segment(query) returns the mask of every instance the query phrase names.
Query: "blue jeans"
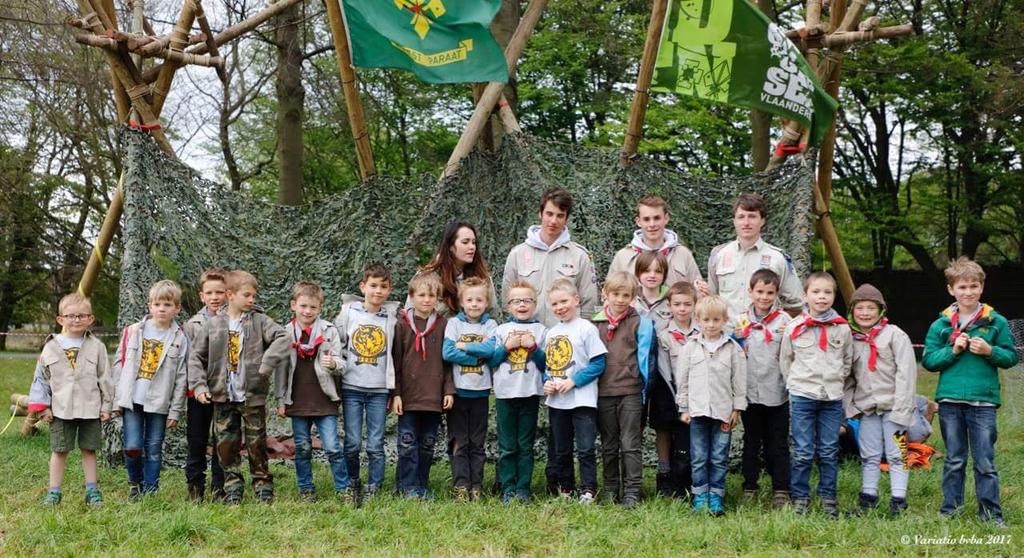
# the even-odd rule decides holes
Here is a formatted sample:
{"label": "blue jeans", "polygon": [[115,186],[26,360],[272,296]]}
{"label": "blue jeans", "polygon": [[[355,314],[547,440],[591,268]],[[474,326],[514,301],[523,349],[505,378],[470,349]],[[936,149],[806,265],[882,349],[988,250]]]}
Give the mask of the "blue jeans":
{"label": "blue jeans", "polygon": [[979,513],[982,520],[1002,518],[999,478],[994,461],[994,448],[997,436],[995,407],[975,406],[959,403],[939,402],[939,422],[942,436],[947,450],[942,477],[943,502],[939,512],[945,514],[957,513],[963,507],[966,463],[969,449],[973,458],[974,480]]}
{"label": "blue jeans", "polygon": [[368,487],[378,488],[383,484],[385,472],[385,460],[384,443],[388,393],[372,393],[348,389],[342,389],[344,428],[344,451],[348,473],[353,483],[358,484],[360,477],[360,452],[362,443],[364,415],[366,424],[366,451],[368,459]]}
{"label": "blue jeans", "polygon": [[122,408],[123,416],[123,443],[126,468],[130,484],[141,485],[143,493],[152,493],[158,489],[160,472],[162,463],[162,447],[165,436],[167,415],[144,412],[141,405],[135,404],[132,409]]}
{"label": "blue jeans", "polygon": [[579,407],[572,409],[549,408],[549,420],[553,431],[559,488],[564,491],[570,491],[574,489],[573,466],[573,446],[574,442],[580,470],[580,489],[596,492],[597,484],[596,442],[597,434],[597,409],[590,407]]}
{"label": "blue jeans", "polygon": [[725,493],[725,485],[728,468],[728,460],[731,441],[731,431],[725,433],[721,429],[722,421],[708,417],[693,417],[689,425],[690,433],[690,447],[692,478],[692,492],[695,496],[709,491],[724,497]]}
{"label": "blue jeans", "polygon": [[837,499],[838,460],[839,450],[839,430],[843,415],[842,401],[820,401],[791,394],[790,412],[793,443],[793,451],[791,467],[791,496],[795,499],[810,499],[810,480],[812,464],[817,458],[819,474],[818,495],[824,499]]}
{"label": "blue jeans", "polygon": [[321,440],[322,448],[326,455],[333,475],[335,490],[339,491],[347,489],[349,485],[349,477],[338,435],[337,424],[338,417],[334,415],[325,416],[292,416],[291,420],[295,447],[295,456],[294,460],[297,482],[300,493],[315,492],[312,469],[312,446],[311,429],[315,425]]}
{"label": "blue jeans", "polygon": [[423,411],[406,411],[399,417],[398,428],[398,465],[396,473],[396,489],[401,494],[421,497],[426,496],[430,470],[432,464],[437,435],[442,416],[441,412]]}

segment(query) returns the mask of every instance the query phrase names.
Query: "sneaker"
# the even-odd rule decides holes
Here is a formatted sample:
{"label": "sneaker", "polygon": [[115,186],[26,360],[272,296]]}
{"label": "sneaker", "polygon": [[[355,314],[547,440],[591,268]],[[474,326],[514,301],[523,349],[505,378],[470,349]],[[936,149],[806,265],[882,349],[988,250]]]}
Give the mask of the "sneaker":
{"label": "sneaker", "polygon": [[559,494],[561,499],[566,500],[572,500],[576,497],[575,492],[571,489],[560,489]]}
{"label": "sneaker", "polygon": [[470,496],[469,489],[463,486],[457,486],[453,488],[452,495],[453,499],[458,502],[467,502],[470,500]]}
{"label": "sneaker", "polygon": [[[205,490],[203,484],[195,484],[191,483],[187,485],[188,498],[190,502],[196,504],[201,503],[204,499],[204,494]],[[132,498],[132,491],[137,487],[133,484],[129,490],[129,502]]]}
{"label": "sneaker", "polygon": [[[308,504],[315,503],[317,499],[315,491],[300,491],[299,496],[300,501]],[[262,502],[262,494],[258,493],[261,498]]]}
{"label": "sneaker", "polygon": [[628,509],[632,509],[638,506],[640,502],[639,496],[631,494],[628,494],[623,497],[621,504],[623,508]]}
{"label": "sneaker", "polygon": [[101,493],[98,488],[87,488],[85,492],[85,502],[88,506],[97,507],[102,506],[103,502],[103,498]]}
{"label": "sneaker", "polygon": [[[134,484],[129,485],[128,500],[129,502],[134,503],[141,501],[143,493],[140,485]],[[190,493],[190,498],[193,502],[197,502],[192,496],[191,490],[193,485],[189,485]],[[202,494],[201,491],[198,497],[198,502],[202,501]],[[200,491],[202,488],[200,485]]]}
{"label": "sneaker", "polygon": [[894,517],[899,516],[902,512],[908,508],[908,505],[905,498],[900,498],[892,497],[890,501],[890,512]]}
{"label": "sneaker", "polygon": [[259,503],[266,504],[272,504],[274,500],[274,492],[272,487],[264,487],[257,490],[257,499]]}
{"label": "sneaker", "polygon": [[379,485],[369,484],[362,492],[362,499],[364,502],[375,497],[379,495],[380,491]]}
{"label": "sneaker", "polygon": [[665,472],[661,473],[657,473],[656,480],[656,492],[658,496],[669,498],[673,496],[675,489],[673,485],[671,472]]}
{"label": "sneaker", "polygon": [[357,489],[351,487],[337,491],[337,496],[343,505],[351,507],[358,507],[359,501]]}
{"label": "sneaker", "polygon": [[231,505],[229,506],[239,505],[242,503],[243,495],[241,491],[225,491],[225,495],[222,501],[225,505]]}
{"label": "sneaker", "polygon": [[792,500],[794,507],[795,513],[799,515],[806,515],[809,511],[810,506],[810,502],[809,498],[796,498]]}
{"label": "sneaker", "polygon": [[62,499],[62,492],[58,490],[49,490],[41,502],[41,505],[46,506],[55,506],[60,504]]}
{"label": "sneaker", "polygon": [[590,489],[581,489],[579,496],[579,503],[585,505],[589,505],[595,502],[596,496],[594,490]]}
{"label": "sneaker", "polygon": [[706,513],[709,509],[709,495],[707,492],[704,492],[693,495],[693,502],[692,509],[694,513]]}
{"label": "sneaker", "polygon": [[742,502],[745,504],[753,503],[757,500],[758,492],[756,489],[744,489],[742,496]]}
{"label": "sneaker", "polygon": [[517,500],[516,494],[512,493],[504,493],[501,498],[502,504],[507,505],[511,504]]}
{"label": "sneaker", "polygon": [[1009,527],[1008,525],[1002,517],[996,517],[991,520],[991,525],[998,529],[1008,529]]}
{"label": "sneaker", "polygon": [[833,498],[823,498],[821,502],[822,506],[822,511],[831,519],[839,519],[839,508],[837,500]]}
{"label": "sneaker", "polygon": [[790,503],[790,499],[788,491],[782,490],[777,490],[773,492],[772,504],[773,508],[778,509],[783,508]]}
{"label": "sneaker", "polygon": [[469,500],[472,502],[479,502],[483,497],[481,488],[471,488],[469,491]]}
{"label": "sneaker", "polygon": [[709,494],[708,503],[708,509],[713,516],[718,517],[723,516],[725,513],[724,501],[722,495],[713,492]]}
{"label": "sneaker", "polygon": [[858,501],[859,515],[867,514],[878,507],[878,496],[861,492],[859,495]]}

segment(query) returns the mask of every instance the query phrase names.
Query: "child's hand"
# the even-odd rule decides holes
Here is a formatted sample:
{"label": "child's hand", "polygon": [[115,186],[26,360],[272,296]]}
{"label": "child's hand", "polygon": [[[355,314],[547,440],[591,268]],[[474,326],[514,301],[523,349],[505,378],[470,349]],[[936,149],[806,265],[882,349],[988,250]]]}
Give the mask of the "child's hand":
{"label": "child's hand", "polygon": [[336,364],[330,351],[328,348],[321,356],[321,364],[325,367],[329,369],[336,369]]}
{"label": "child's hand", "polygon": [[685,412],[680,414],[680,421],[684,423],[689,425],[691,422],[691,417],[689,413]]}
{"label": "child's hand", "polygon": [[739,411],[734,410],[731,414],[729,420],[721,423],[720,428],[722,432],[730,432],[735,426],[738,423],[740,415]]}
{"label": "child's hand", "polygon": [[969,345],[969,351],[974,354],[982,356],[987,356],[992,354],[992,347],[983,339],[979,337],[970,338]]}
{"label": "child's hand", "polygon": [[451,395],[445,395],[443,398],[443,402],[442,406],[443,410],[449,410],[453,407],[454,401],[454,397]]}
{"label": "child's hand", "polygon": [[277,409],[276,413],[278,417],[282,417],[282,418],[286,416],[286,409],[284,405],[280,405]]}
{"label": "child's hand", "polygon": [[965,350],[967,350],[970,342],[970,337],[966,334],[962,334],[954,340],[953,349],[953,354],[959,354]]}
{"label": "child's hand", "polygon": [[52,423],[54,419],[51,409],[48,408],[42,411],[40,416],[40,420],[48,423]]}
{"label": "child's hand", "polygon": [[199,403],[204,404],[208,404],[211,402],[211,398],[209,394],[210,393],[203,393],[196,395],[196,398]]}
{"label": "child's hand", "polygon": [[110,420],[112,415],[108,412],[101,412],[100,415],[99,419],[100,417],[101,422],[106,422]]}
{"label": "child's hand", "polygon": [[178,421],[175,419],[167,419],[166,422],[166,428],[171,429],[176,428]]}
{"label": "child's hand", "polygon": [[466,351],[466,346],[468,345],[464,342],[460,341],[455,343],[456,350],[457,349],[461,351]]}
{"label": "child's hand", "polygon": [[744,328],[738,326],[734,329],[733,336],[733,337],[737,339],[741,339],[743,336],[743,332]]}
{"label": "child's hand", "polygon": [[111,417],[114,418],[120,417],[122,413],[121,413],[120,409],[113,409],[111,413]]}
{"label": "child's hand", "polygon": [[556,384],[553,380],[549,380],[544,383],[544,395],[553,395],[556,391]]}
{"label": "child's hand", "polygon": [[532,333],[528,332],[524,332],[520,334],[519,343],[520,341],[520,346],[527,348],[536,346],[536,340]]}
{"label": "child's hand", "polygon": [[576,387],[576,385],[571,378],[566,378],[557,385],[556,390],[561,394],[566,394]]}
{"label": "child's hand", "polygon": [[507,351],[510,351],[521,346],[522,346],[522,340],[523,332],[514,331],[509,334],[504,345]]}
{"label": "child's hand", "polygon": [[401,416],[403,413],[403,408],[402,401],[401,397],[397,395],[393,397],[392,404],[392,411],[397,415]]}

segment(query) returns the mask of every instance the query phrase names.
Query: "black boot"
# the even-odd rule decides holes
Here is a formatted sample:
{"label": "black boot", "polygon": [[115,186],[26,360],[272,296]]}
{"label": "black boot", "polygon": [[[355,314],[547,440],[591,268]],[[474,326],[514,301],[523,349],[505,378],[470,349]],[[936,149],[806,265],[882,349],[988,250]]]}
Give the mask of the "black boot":
{"label": "black boot", "polygon": [[890,503],[890,510],[891,514],[895,517],[900,515],[903,511],[907,509],[908,505],[905,498],[892,497]]}
{"label": "black boot", "polygon": [[671,498],[675,494],[676,488],[673,481],[673,475],[669,472],[659,472],[656,476],[656,491],[658,495],[662,497]]}
{"label": "black boot", "polygon": [[188,483],[188,494],[189,500],[193,503],[199,503],[203,502],[204,498],[204,485],[196,483]]}
{"label": "black boot", "polygon": [[877,508],[878,502],[878,496],[865,493],[859,493],[859,512],[861,515],[866,514]]}

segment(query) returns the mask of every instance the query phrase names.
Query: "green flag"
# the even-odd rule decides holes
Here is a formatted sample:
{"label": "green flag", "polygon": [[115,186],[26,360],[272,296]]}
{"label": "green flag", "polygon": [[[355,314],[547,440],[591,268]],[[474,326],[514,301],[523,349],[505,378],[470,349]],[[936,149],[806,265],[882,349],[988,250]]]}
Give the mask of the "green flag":
{"label": "green flag", "polygon": [[356,67],[391,67],[409,70],[425,81],[435,83],[473,82],[508,82],[508,71],[503,51],[490,33],[490,24],[500,6],[501,0],[344,0],[344,14],[348,27],[354,63]]}
{"label": "green flag", "polygon": [[653,89],[687,95],[718,102],[757,109],[797,121],[811,130],[810,143],[817,144],[830,127],[837,103],[820,85],[809,65],[781,28],[772,22],[757,8],[747,0],[671,0],[666,19],[656,64]]}

